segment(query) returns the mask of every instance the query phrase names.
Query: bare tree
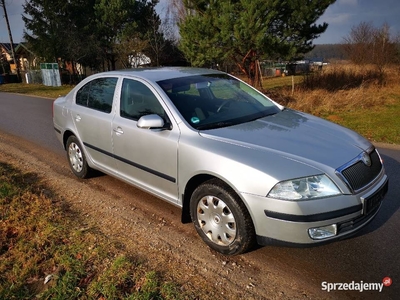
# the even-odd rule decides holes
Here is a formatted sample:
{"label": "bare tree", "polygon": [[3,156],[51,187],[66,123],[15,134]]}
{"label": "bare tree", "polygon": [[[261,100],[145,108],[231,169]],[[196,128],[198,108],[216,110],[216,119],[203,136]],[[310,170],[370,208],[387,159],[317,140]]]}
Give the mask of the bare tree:
{"label": "bare tree", "polygon": [[370,63],[370,52],[376,30],[373,26],[371,22],[361,22],[358,26],[353,26],[348,36],[344,37],[344,49],[347,54],[352,62],[356,64],[362,65]]}
{"label": "bare tree", "polygon": [[344,49],[353,63],[361,65],[372,64],[376,66],[380,72],[383,72],[384,68],[388,65],[395,62],[398,50],[395,38],[392,38],[390,34],[390,26],[386,23],[379,28],[375,28],[371,22],[361,22],[360,24],[352,28],[348,36],[344,38]]}
{"label": "bare tree", "polygon": [[167,6],[167,16],[176,20],[176,21],[180,21],[184,20],[189,13],[189,12],[185,7],[182,0],[168,0],[169,4]]}
{"label": "bare tree", "polygon": [[372,61],[377,67],[381,74],[383,72],[385,67],[390,64],[395,62],[396,50],[395,42],[390,35],[390,29],[389,25],[385,23],[381,28],[375,31],[373,47],[372,48]]}

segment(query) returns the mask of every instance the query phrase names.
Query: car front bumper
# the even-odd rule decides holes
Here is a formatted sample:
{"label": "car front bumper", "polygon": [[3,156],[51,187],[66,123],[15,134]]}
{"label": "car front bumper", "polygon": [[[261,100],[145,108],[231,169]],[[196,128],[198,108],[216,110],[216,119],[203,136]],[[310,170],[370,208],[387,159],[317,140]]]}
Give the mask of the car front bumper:
{"label": "car front bumper", "polygon": [[[310,246],[344,238],[355,233],[371,221],[377,214],[381,206],[384,197],[388,190],[388,178],[383,172],[371,187],[359,194],[353,195],[345,195],[320,199],[303,201],[289,201],[274,199],[247,194],[242,194],[245,199],[254,222],[257,236],[257,240],[260,245],[277,244],[275,243],[298,246],[304,245]],[[322,232],[326,230],[331,233],[324,236],[318,236],[318,232]]]}

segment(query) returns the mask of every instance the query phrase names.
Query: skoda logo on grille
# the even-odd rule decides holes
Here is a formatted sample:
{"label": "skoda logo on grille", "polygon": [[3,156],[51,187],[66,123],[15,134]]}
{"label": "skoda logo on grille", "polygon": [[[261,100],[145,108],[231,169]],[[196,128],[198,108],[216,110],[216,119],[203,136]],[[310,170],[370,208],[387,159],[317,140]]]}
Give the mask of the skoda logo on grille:
{"label": "skoda logo on grille", "polygon": [[369,157],[368,153],[364,152],[362,155],[362,158],[361,159],[364,164],[369,167],[370,167],[372,163],[371,160],[370,155]]}

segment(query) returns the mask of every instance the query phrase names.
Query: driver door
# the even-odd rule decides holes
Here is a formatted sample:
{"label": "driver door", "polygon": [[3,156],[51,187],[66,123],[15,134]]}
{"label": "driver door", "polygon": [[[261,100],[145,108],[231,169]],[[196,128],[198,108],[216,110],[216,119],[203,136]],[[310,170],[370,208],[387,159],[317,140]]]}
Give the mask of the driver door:
{"label": "driver door", "polygon": [[112,135],[114,148],[113,149],[119,174],[126,180],[131,182],[148,191],[167,199],[175,204],[178,200],[177,173],[177,159],[178,141],[180,133],[178,127],[176,126],[169,130],[163,129],[145,129],[137,127],[137,122],[141,116],[151,114],[156,114],[162,117],[166,123],[170,121],[162,105],[150,86],[138,80],[124,78],[122,85],[120,100],[120,108],[113,121],[112,127],[113,131]]}

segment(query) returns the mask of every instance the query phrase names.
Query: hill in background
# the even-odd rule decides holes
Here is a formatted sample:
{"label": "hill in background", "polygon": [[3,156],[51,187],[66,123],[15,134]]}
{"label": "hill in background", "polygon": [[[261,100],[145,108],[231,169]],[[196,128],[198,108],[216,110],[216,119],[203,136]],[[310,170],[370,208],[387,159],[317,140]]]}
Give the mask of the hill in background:
{"label": "hill in background", "polygon": [[325,62],[330,62],[340,60],[346,60],[348,59],[347,55],[343,49],[343,44],[319,44],[315,45],[314,49],[305,55],[305,59],[322,61]]}

